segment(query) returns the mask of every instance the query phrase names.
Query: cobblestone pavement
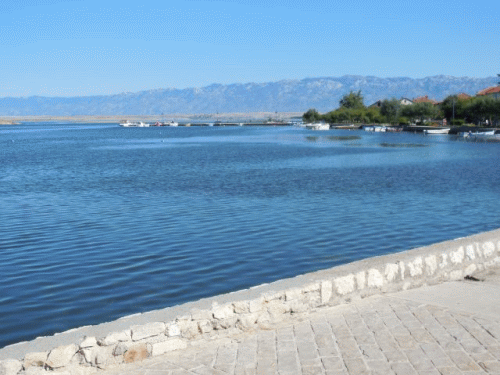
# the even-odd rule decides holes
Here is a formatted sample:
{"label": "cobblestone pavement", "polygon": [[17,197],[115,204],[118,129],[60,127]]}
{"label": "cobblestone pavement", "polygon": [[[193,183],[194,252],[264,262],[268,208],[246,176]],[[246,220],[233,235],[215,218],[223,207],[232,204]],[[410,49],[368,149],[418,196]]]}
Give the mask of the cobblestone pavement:
{"label": "cobblestone pavement", "polygon": [[138,375],[223,374],[289,375],[296,374],[357,375],[373,374],[388,375],[420,375],[491,374],[500,375],[500,305],[498,319],[491,319],[451,310],[433,305],[419,303],[389,296],[375,296],[346,305],[321,309],[315,312],[296,316],[271,327],[250,332],[234,333],[230,336],[211,340],[200,340],[187,349],[148,359],[138,363],[124,365],[102,373],[109,374]]}

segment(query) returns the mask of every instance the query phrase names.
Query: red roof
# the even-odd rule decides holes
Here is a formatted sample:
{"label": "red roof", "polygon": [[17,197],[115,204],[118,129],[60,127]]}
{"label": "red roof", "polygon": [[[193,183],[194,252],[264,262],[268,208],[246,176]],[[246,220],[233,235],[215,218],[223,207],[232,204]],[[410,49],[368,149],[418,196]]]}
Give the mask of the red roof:
{"label": "red roof", "polygon": [[490,87],[486,89],[482,90],[477,93],[477,96],[481,96],[488,95],[496,93],[500,93],[500,86],[493,86],[495,87]]}
{"label": "red roof", "polygon": [[471,98],[471,96],[465,93],[461,93],[457,95],[457,98],[461,100],[465,100]]}
{"label": "red roof", "polygon": [[428,98],[427,94],[426,96],[415,98],[413,100],[414,103],[418,103],[425,102],[433,104],[436,104],[436,101],[433,100]]}

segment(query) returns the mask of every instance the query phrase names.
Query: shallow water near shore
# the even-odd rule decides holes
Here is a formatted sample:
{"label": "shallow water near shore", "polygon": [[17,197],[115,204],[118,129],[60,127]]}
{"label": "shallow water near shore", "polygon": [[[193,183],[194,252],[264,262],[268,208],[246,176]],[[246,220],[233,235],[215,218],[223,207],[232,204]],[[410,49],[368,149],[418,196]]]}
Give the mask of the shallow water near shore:
{"label": "shallow water near shore", "polygon": [[127,315],[162,308],[387,253],[391,253],[500,227],[500,175],[497,164],[500,159],[499,144],[468,142],[449,136],[333,130],[318,132],[289,127],[266,127],[121,128],[111,124],[43,124],[0,127],[1,162],[0,169],[0,347],[77,327],[109,321]]}

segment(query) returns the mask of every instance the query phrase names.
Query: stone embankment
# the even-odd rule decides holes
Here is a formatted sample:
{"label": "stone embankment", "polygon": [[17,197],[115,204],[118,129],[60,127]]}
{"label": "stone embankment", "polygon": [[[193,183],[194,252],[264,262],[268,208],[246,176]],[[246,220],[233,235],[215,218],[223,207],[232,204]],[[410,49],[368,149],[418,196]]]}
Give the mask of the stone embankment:
{"label": "stone embankment", "polygon": [[48,349],[44,351],[24,354],[23,358],[7,359],[0,362],[0,375],[29,374],[42,374],[52,371],[69,374],[93,374],[99,369],[106,369],[122,363],[130,363],[176,350],[184,349],[202,339],[207,340],[221,332],[250,330],[269,327],[294,313],[304,313],[366,297],[371,295],[397,291],[461,279],[487,269],[500,266],[500,229],[480,234],[399,253],[372,258],[251,289],[252,293],[242,291],[226,295],[223,299],[216,297],[208,300],[212,308],[193,308],[185,315],[166,321],[152,321],[145,324],[133,325],[127,329],[103,334],[102,337],[82,337],[79,342]]}

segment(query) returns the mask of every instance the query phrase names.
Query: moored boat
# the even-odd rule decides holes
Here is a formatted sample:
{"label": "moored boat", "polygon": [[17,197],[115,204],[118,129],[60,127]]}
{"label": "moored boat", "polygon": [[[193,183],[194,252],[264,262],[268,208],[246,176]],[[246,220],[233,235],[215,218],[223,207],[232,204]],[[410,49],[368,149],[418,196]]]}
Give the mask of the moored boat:
{"label": "moored boat", "polygon": [[306,128],[310,130],[328,130],[330,129],[330,125],[326,123],[312,123],[306,125]]}
{"label": "moored boat", "polygon": [[135,122],[131,122],[128,120],[124,122],[119,124],[120,126],[125,127],[138,127],[139,125],[139,123]]}
{"label": "moored boat", "polygon": [[424,129],[423,132],[425,134],[448,134],[450,130],[450,128],[442,128],[440,129]]}

